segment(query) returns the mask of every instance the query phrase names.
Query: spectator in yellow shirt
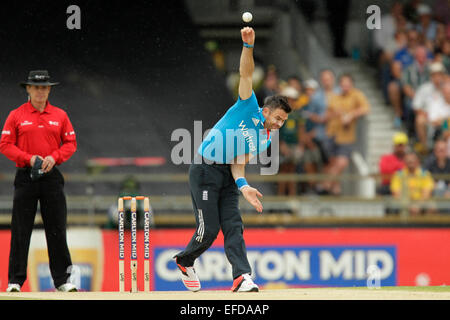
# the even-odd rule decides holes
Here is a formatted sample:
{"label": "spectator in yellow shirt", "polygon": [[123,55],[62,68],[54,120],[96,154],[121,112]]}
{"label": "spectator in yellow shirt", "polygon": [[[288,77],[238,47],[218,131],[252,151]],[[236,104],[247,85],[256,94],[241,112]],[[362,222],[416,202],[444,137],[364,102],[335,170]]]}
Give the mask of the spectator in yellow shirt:
{"label": "spectator in yellow shirt", "polygon": [[[333,177],[340,175],[348,166],[350,157],[353,150],[353,146],[357,138],[356,132],[358,120],[370,111],[370,106],[368,101],[364,94],[359,90],[355,88],[352,76],[348,74],[343,74],[339,80],[341,92],[330,96],[328,101],[326,134],[328,135],[327,149],[330,153],[329,163],[325,169],[325,173],[327,173]],[[340,182],[331,180],[323,182],[322,187],[325,192],[337,195],[341,193]]]}
{"label": "spectator in yellow shirt", "polygon": [[[419,157],[414,153],[408,153],[405,157],[405,168],[396,172],[392,178],[390,186],[392,194],[396,199],[400,199],[404,196],[402,192],[406,192],[406,197],[410,200],[416,201],[410,204],[409,209],[410,216],[416,216],[422,213],[433,213],[435,210],[432,205],[427,202],[431,197],[434,187],[434,180],[429,172],[421,168]],[[407,189],[403,190],[404,181],[405,181]]]}

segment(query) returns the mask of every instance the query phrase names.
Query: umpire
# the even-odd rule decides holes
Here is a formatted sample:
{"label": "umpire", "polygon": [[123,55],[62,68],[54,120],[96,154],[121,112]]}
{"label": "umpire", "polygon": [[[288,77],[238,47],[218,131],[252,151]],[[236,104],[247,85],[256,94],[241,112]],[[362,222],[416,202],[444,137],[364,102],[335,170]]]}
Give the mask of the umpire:
{"label": "umpire", "polygon": [[14,195],[12,213],[10,250],[7,292],[19,292],[26,279],[28,254],[31,236],[39,200],[46,237],[51,275],[56,289],[60,291],[77,291],[77,287],[69,282],[72,262],[66,239],[66,228],[67,210],[64,189],[64,178],[56,167],[69,159],[76,150],[77,145],[75,133],[71,123],[65,111],[48,103],[51,87],[59,83],[50,81],[50,76],[46,70],[39,70],[30,72],[27,80],[19,84],[26,89],[29,97],[28,101],[10,113],[4,125],[0,142],[0,152],[15,163],[17,168],[14,184]]}

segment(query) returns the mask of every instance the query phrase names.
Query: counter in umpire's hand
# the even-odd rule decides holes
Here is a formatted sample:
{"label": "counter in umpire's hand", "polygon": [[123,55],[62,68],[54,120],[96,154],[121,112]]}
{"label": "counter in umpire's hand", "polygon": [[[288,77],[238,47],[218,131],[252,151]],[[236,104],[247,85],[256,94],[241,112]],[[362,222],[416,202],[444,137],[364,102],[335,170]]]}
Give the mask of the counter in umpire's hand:
{"label": "counter in umpire's hand", "polygon": [[43,172],[42,167],[43,161],[41,157],[36,156],[32,167],[31,169],[30,176],[33,181],[36,181],[44,175],[44,170]]}

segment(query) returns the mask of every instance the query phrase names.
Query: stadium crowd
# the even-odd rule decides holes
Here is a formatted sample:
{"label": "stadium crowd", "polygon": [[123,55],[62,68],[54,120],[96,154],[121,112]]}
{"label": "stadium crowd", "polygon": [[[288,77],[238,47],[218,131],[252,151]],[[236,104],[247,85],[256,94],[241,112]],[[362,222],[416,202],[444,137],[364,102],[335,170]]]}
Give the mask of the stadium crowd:
{"label": "stadium crowd", "polygon": [[393,107],[395,113],[394,126],[399,129],[404,128],[414,144],[415,151],[422,155],[429,153],[432,148],[432,143],[442,134],[444,121],[450,116],[445,83],[449,81],[448,76],[450,69],[450,27],[449,16],[440,6],[441,1],[437,1],[434,13],[432,8],[425,4],[417,4],[415,12],[411,10],[411,5],[405,6],[400,2],[394,2],[390,12],[382,17],[382,28],[374,33],[374,43],[378,65],[380,85],[382,89],[387,103]]}
{"label": "stadium crowd", "polygon": [[[387,104],[392,107],[395,115],[393,125],[399,131],[393,138],[394,149],[392,153],[381,157],[379,164],[380,173],[384,175],[379,191],[381,195],[391,194],[400,199],[402,191],[401,177],[406,178],[406,186],[410,200],[427,201],[432,195],[450,198],[449,181],[445,176],[450,174],[450,133],[449,129],[450,111],[450,10],[447,1],[436,1],[433,8],[419,1],[410,1],[405,5],[401,2],[394,2],[389,13],[382,17],[382,28],[374,33],[374,45],[376,52],[379,82]],[[421,212],[435,212],[435,207],[421,205],[409,208],[412,215]]]}
{"label": "stadium crowd", "polygon": [[320,72],[318,81],[314,79],[302,80],[294,74],[285,80],[280,80],[275,67],[269,66],[266,72],[262,87],[255,92],[260,105],[263,105],[266,97],[275,94],[281,94],[287,98],[293,110],[285,124],[280,130],[280,173],[287,173],[326,174],[328,178],[322,181],[311,180],[298,191],[296,182],[278,182],[278,195],[295,195],[301,192],[319,194],[326,194],[339,195],[342,191],[338,177],[348,167],[353,149],[357,139],[356,130],[359,119],[370,111],[370,106],[363,92],[354,87],[354,81],[351,74],[342,74],[337,78],[332,69],[325,69]]}
{"label": "stadium crowd", "polygon": [[[373,38],[376,51],[379,83],[387,104],[393,108],[394,113],[393,124],[397,132],[393,138],[394,151],[379,158],[379,170],[383,177],[377,190],[379,194],[400,197],[403,185],[398,178],[402,174],[412,178],[408,185],[410,198],[418,200],[426,200],[433,195],[450,197],[449,179],[438,177],[450,173],[450,15],[444,1],[437,1],[433,8],[418,1],[411,1],[405,5],[401,2],[394,2],[390,12],[382,17],[382,29],[376,31]],[[306,193],[339,195],[342,191],[337,177],[347,169],[356,139],[356,126],[361,117],[370,112],[370,106],[365,94],[355,87],[351,74],[335,75],[331,69],[322,70],[317,79],[302,80],[295,74],[284,80],[280,79],[274,66],[268,66],[262,84],[256,93],[259,103],[263,105],[265,97],[276,93],[286,96],[294,110],[280,132],[280,173],[326,174],[328,179],[300,184],[289,182],[278,182],[277,190],[279,195],[292,195]],[[423,211],[412,208],[411,213]]]}

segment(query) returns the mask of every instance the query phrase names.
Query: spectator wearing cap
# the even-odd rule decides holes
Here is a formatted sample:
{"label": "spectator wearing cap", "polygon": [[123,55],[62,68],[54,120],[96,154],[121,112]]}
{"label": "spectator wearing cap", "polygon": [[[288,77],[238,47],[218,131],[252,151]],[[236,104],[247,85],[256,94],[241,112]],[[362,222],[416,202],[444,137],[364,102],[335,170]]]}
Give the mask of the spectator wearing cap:
{"label": "spectator wearing cap", "polygon": [[419,22],[416,27],[423,40],[429,40],[434,41],[436,37],[438,23],[432,19],[432,11],[430,7],[426,4],[419,4],[417,8],[417,13]]}
{"label": "spectator wearing cap", "polygon": [[303,82],[304,91],[303,95],[304,97],[303,101],[306,102],[302,107],[302,113],[306,118],[308,113],[309,114],[310,105],[314,96],[315,93],[319,87],[319,85],[316,80],[312,79],[309,79]]}
{"label": "spectator wearing cap", "polygon": [[315,122],[311,121],[311,114],[312,116],[311,107],[316,92],[319,88],[319,85],[317,81],[313,79],[309,79],[304,82],[305,94],[307,98],[308,102],[308,104],[304,106],[302,110],[302,114],[306,121],[305,122],[303,126],[304,133],[312,134],[311,138],[314,138],[314,134],[313,130],[316,126]]}
{"label": "spectator wearing cap", "polygon": [[390,186],[393,197],[399,200],[405,198],[411,201],[408,207],[408,210],[411,216],[417,216],[423,213],[432,213],[436,211],[433,204],[429,202],[433,192],[435,183],[429,171],[422,168],[419,158],[415,153],[411,152],[406,154],[405,159],[405,167],[401,170],[396,172],[392,178]]}
{"label": "spectator wearing cap", "polygon": [[420,4],[422,0],[409,0],[404,6],[403,12],[408,21],[409,21],[415,24],[418,23],[418,16],[417,9]]}
{"label": "spectator wearing cap", "polygon": [[450,175],[450,159],[447,154],[447,145],[446,140],[440,139],[435,142],[432,154],[425,160],[424,165],[424,169],[428,170],[431,174],[435,176],[435,181],[436,181],[433,193],[434,196],[450,198],[450,178],[443,177],[442,175]]}
{"label": "spectator wearing cap", "polygon": [[[296,89],[295,88],[290,86],[286,86],[281,90],[280,95],[281,95],[287,98],[289,104],[291,105],[296,102],[296,101],[300,95],[300,92]],[[294,108],[293,110],[295,110]]]}
{"label": "spectator wearing cap", "polygon": [[[314,132],[315,124],[309,119],[310,111],[309,112],[310,106],[308,103],[302,110],[302,115],[307,120],[300,124],[300,140],[304,148],[304,153],[301,165],[302,170],[308,174],[316,174],[321,172],[325,162],[324,153],[319,142],[315,137],[315,130]],[[304,82],[305,92],[311,102],[316,90],[320,87],[316,80],[312,79],[309,79]],[[316,181],[312,180],[308,182],[308,193],[315,193],[316,191],[315,184],[316,186]]]}
{"label": "spectator wearing cap", "polygon": [[329,105],[327,111],[327,118],[330,119],[327,124],[327,134],[329,137],[329,149],[331,153],[331,157],[328,164],[324,169],[326,173],[330,175],[332,179],[323,183],[321,187],[326,193],[330,193],[337,195],[341,193],[340,182],[333,179],[342,173],[348,167],[351,154],[355,143],[357,139],[356,132],[358,120],[370,112],[370,107],[369,103],[363,92],[354,87],[354,82],[351,74],[343,74],[339,80],[341,92],[337,95],[332,96],[329,101]]}
{"label": "spectator wearing cap", "polygon": [[287,81],[287,86],[296,89],[298,93],[298,97],[291,107],[294,111],[295,110],[299,109],[305,106],[309,102],[309,98],[304,92],[302,83],[299,77],[292,75],[287,78],[286,83]]}
{"label": "spectator wearing cap", "polygon": [[299,106],[297,109],[302,109],[302,115],[306,117],[307,112],[309,108],[307,108],[310,104],[315,93],[319,86],[316,80],[312,79],[305,80],[302,86],[304,87],[304,92],[302,93],[297,101]]}
{"label": "spectator wearing cap", "polygon": [[318,82],[314,79],[308,79],[304,82],[305,92],[310,99],[314,94],[316,90],[317,90],[319,86]]}
{"label": "spectator wearing cap", "polygon": [[441,94],[437,100],[432,102],[430,106],[429,115],[429,139],[433,141],[439,138],[442,134],[442,128],[443,124],[446,120],[450,118],[450,81],[444,81],[441,86],[440,91]]}
{"label": "spectator wearing cap", "polygon": [[391,195],[390,187],[390,183],[392,175],[396,172],[404,168],[405,165],[404,160],[406,153],[408,145],[408,136],[402,132],[398,132],[394,134],[392,141],[393,143],[393,152],[382,156],[379,161],[379,172],[382,177],[380,186],[377,192],[381,195]]}
{"label": "spectator wearing cap", "polygon": [[[279,172],[285,174],[295,174],[302,157],[304,148],[300,141],[299,136],[300,132],[299,129],[300,125],[304,120],[298,109],[292,111],[289,115],[284,126],[279,129],[279,137],[280,145],[279,149],[280,153],[280,167]],[[278,195],[287,195],[292,196],[297,194],[297,183],[293,181],[282,181],[278,183]],[[287,86],[279,94],[286,97],[290,106],[294,105],[300,95],[295,88]]]}
{"label": "spectator wearing cap", "polygon": [[441,126],[443,121],[450,116],[448,109],[442,101],[442,96],[441,87],[443,83],[446,71],[443,65],[439,62],[434,62],[429,66],[430,77],[430,81],[423,84],[418,88],[412,102],[412,106],[415,114],[415,131],[418,142],[415,148],[418,153],[427,153],[430,138],[433,136],[436,128]]}
{"label": "spectator wearing cap", "polygon": [[329,143],[329,138],[326,133],[326,125],[328,121],[327,112],[329,101],[333,96],[339,94],[340,90],[335,84],[335,73],[330,69],[325,69],[321,71],[319,76],[320,86],[313,94],[309,103],[306,114],[307,120],[307,125],[311,134],[321,150],[324,163],[327,163],[330,156],[330,150],[328,149]]}

